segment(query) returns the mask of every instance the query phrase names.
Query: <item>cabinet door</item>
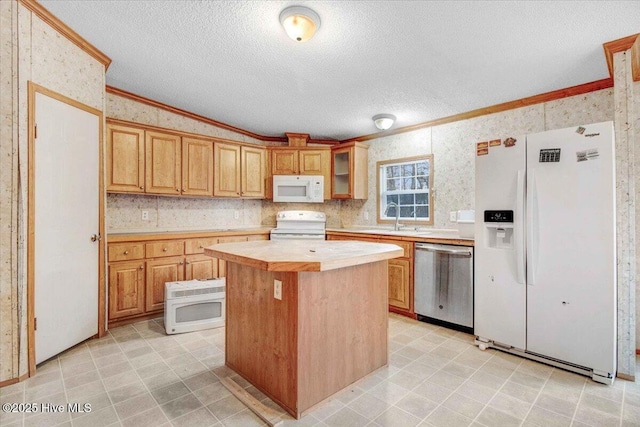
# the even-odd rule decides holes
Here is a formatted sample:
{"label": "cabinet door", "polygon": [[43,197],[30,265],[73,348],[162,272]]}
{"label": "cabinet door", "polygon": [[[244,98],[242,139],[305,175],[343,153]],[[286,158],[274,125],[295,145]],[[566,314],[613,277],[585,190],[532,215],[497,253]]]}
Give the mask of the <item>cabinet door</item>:
{"label": "cabinet door", "polygon": [[408,310],[410,309],[410,263],[408,260],[396,259],[390,259],[388,262],[388,269],[389,305]]}
{"label": "cabinet door", "polygon": [[134,192],[139,193],[144,192],[145,168],[145,141],[144,130],[111,124],[107,124],[107,191],[122,192]]}
{"label": "cabinet door", "polygon": [[[244,242],[248,241],[248,236],[229,236],[227,237],[222,237],[218,238],[218,243],[227,243],[240,242]],[[226,277],[226,261],[222,260],[219,260],[218,267],[218,277]]]}
{"label": "cabinet door", "polygon": [[295,150],[272,150],[271,153],[272,170],[271,171],[273,175],[285,175],[298,174],[298,150]]}
{"label": "cabinet door", "polygon": [[180,195],[181,193],[182,184],[181,173],[181,137],[174,135],[147,131],[145,141],[146,163],[146,192],[150,193]]}
{"label": "cabinet door", "polygon": [[324,199],[326,200],[331,198],[331,182],[330,169],[331,155],[330,150],[326,149],[327,150],[305,150],[299,152],[299,169],[301,175],[320,175],[324,177]]}
{"label": "cabinet door", "polygon": [[240,146],[236,145],[220,143],[214,143],[214,168],[215,172],[214,183],[214,196],[229,197],[240,197],[241,185],[241,171]]}
{"label": "cabinet door", "polygon": [[117,319],[122,317],[144,313],[145,309],[145,290],[144,286],[145,270],[143,261],[136,262],[123,262],[113,263],[109,265],[109,276],[108,280],[109,290],[109,306],[108,313],[109,320]]}
{"label": "cabinet door", "polygon": [[146,266],[147,273],[146,276],[146,311],[149,312],[164,309],[165,282],[179,281],[184,280],[184,257],[170,257],[155,260],[147,261]]}
{"label": "cabinet door", "polygon": [[191,256],[187,256],[185,262],[185,280],[198,280],[209,279],[218,277],[218,259],[204,255],[193,255]]}
{"label": "cabinet door", "polygon": [[182,141],[182,193],[186,195],[209,196],[213,196],[213,175],[214,167],[213,142],[210,141],[184,137]]}
{"label": "cabinet door", "polygon": [[242,163],[241,168],[242,172],[241,185],[241,197],[248,197],[265,198],[266,164],[266,149],[241,146]]}
{"label": "cabinet door", "polygon": [[332,181],[331,185],[332,191],[332,198],[347,199],[352,197],[352,184],[351,177],[353,166],[352,152],[351,148],[346,148],[342,149],[337,149],[332,151]]}

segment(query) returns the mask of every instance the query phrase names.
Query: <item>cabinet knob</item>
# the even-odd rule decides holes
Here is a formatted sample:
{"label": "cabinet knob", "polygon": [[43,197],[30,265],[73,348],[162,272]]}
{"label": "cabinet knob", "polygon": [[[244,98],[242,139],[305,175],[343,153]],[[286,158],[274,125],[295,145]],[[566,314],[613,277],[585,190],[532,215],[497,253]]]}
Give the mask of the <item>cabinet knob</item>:
{"label": "cabinet knob", "polygon": [[142,186],[138,187],[142,190],[144,190],[144,186]]}
{"label": "cabinet knob", "polygon": [[235,193],[238,195],[240,195],[240,192]]}
{"label": "cabinet knob", "polygon": [[199,249],[203,249],[203,245],[201,245],[200,244]]}
{"label": "cabinet knob", "polygon": [[179,265],[183,265],[185,263],[181,261],[179,264]]}
{"label": "cabinet knob", "polygon": [[144,266],[142,265],[140,265],[139,269],[142,270],[144,269]]}
{"label": "cabinet knob", "polygon": [[163,252],[167,252],[168,250],[169,249],[165,247],[164,249],[163,247]]}
{"label": "cabinet knob", "polygon": [[176,191],[178,192],[182,191],[178,188],[176,188]]}
{"label": "cabinet knob", "polygon": [[127,251],[126,249],[124,252],[124,255],[128,255],[129,253],[128,249]]}
{"label": "cabinet knob", "polygon": [[185,263],[188,265],[192,264],[188,261]]}

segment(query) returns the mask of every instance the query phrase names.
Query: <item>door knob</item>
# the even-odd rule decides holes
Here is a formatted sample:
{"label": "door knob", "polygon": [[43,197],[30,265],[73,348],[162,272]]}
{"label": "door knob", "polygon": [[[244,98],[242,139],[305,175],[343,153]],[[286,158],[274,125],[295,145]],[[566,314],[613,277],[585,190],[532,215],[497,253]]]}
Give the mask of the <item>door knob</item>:
{"label": "door knob", "polygon": [[100,241],[101,240],[101,236],[98,234],[93,234],[90,239],[91,239],[92,242]]}

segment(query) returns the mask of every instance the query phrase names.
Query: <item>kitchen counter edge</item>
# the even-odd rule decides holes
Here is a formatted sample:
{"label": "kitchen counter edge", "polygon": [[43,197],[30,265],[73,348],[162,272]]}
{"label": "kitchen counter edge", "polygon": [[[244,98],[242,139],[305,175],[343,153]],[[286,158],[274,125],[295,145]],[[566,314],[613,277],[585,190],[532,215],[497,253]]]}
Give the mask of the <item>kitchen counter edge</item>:
{"label": "kitchen counter edge", "polygon": [[344,236],[363,237],[372,237],[383,238],[393,240],[441,244],[448,244],[453,245],[474,247],[474,240],[469,238],[439,236],[436,234],[430,236],[426,236],[407,234],[400,235],[396,234],[392,231],[387,234],[386,230],[381,230],[374,232],[370,230],[365,231],[361,231],[357,229],[338,229],[332,228],[326,230],[327,235],[332,234]]}
{"label": "kitchen counter edge", "polygon": [[107,242],[112,243],[127,242],[143,240],[147,241],[156,240],[164,240],[186,238],[196,238],[216,236],[256,235],[264,234],[268,235],[273,227],[252,227],[254,228],[232,229],[189,230],[179,231],[157,231],[143,232],[121,233],[107,233]]}

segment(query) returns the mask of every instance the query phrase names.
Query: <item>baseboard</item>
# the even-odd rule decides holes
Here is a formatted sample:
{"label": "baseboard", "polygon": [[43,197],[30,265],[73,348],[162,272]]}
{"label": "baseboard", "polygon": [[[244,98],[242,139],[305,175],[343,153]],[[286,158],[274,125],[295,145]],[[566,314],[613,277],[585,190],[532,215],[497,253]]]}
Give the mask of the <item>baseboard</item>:
{"label": "baseboard", "polygon": [[20,377],[7,380],[3,381],[0,381],[0,388],[12,385],[19,382],[26,380],[29,376],[28,373]]}
{"label": "baseboard", "polygon": [[618,373],[616,376],[621,379],[627,380],[628,381],[635,382],[635,376],[631,375],[624,374]]}

